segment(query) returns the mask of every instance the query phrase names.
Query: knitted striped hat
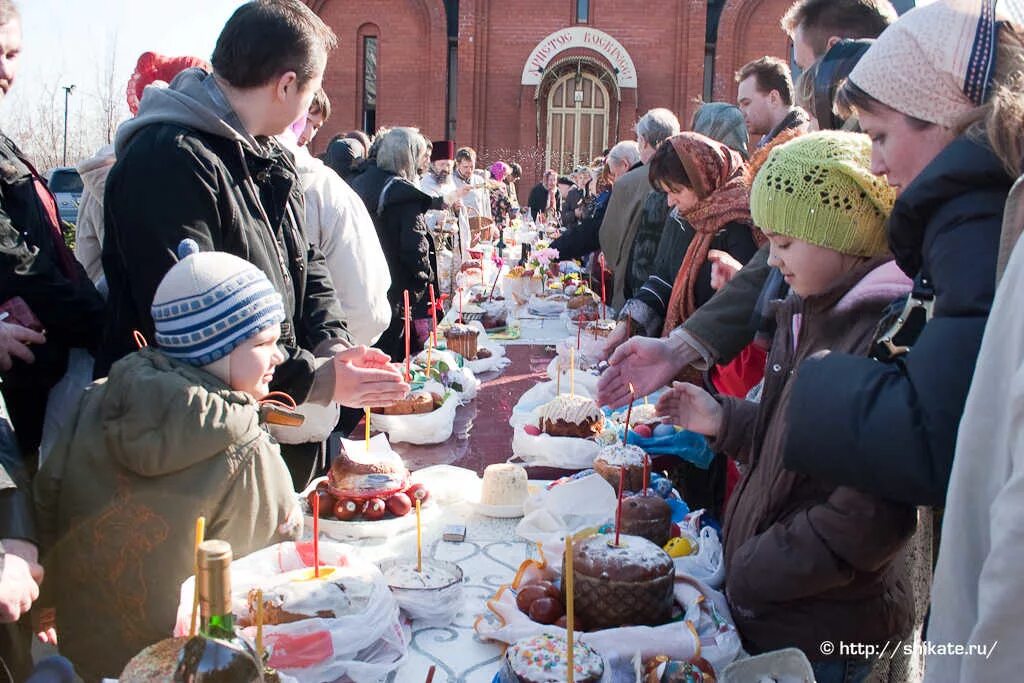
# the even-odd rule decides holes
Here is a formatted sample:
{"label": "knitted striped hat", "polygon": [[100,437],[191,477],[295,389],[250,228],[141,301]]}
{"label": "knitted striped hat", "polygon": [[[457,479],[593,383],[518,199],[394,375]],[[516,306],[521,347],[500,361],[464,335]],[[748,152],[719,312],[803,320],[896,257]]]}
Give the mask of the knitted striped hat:
{"label": "knitted striped hat", "polygon": [[767,232],[784,235],[846,254],[867,257],[882,256],[888,249],[885,223],[895,202],[895,193],[885,180],[871,172],[871,142],[867,135],[838,131],[823,131],[798,137],[773,149],[755,177],[750,192],[752,218],[757,226]]}
{"label": "knitted striped hat", "polygon": [[195,366],[205,366],[226,356],[240,344],[269,327],[285,320],[282,298],[262,271],[251,263],[228,253],[218,252],[200,252],[198,244],[192,239],[184,239],[178,247],[179,262],[168,271],[157,288],[151,310],[157,344],[165,354]]}

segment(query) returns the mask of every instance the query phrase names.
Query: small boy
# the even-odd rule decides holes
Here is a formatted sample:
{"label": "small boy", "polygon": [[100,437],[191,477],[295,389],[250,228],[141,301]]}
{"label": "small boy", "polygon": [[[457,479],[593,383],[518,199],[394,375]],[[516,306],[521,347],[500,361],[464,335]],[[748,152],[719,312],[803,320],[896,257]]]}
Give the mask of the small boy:
{"label": "small boy", "polygon": [[839,642],[883,645],[909,634],[913,620],[912,596],[901,570],[901,550],[915,528],[915,509],[785,470],[783,457],[793,372],[807,356],[832,351],[866,355],[887,305],[910,290],[911,283],[893,263],[887,249],[885,223],[895,198],[892,190],[870,171],[871,143],[865,135],[827,131],[799,137],[773,150],[755,177],[751,191],[751,216],[771,242],[769,264],[779,269],[792,289],[789,297],[776,303],[777,329],[768,357],[761,403],[722,396],[716,398],[694,385],[678,383],[658,403],[658,411],[686,428],[711,437],[714,449],[737,459],[745,471],[731,499],[723,527],[727,597],[746,649],[754,654],[786,647],[799,647],[813,663],[818,682],[861,681],[870,673],[872,661],[840,652]]}
{"label": "small boy", "polygon": [[298,535],[303,523],[290,477],[277,445],[260,423],[259,400],[268,394],[268,385],[284,356],[277,343],[285,316],[281,297],[260,269],[228,253],[200,252],[194,240],[184,240],[179,248],[180,261],[169,270],[156,290],[152,311],[156,334],[156,348],[144,348],[115,363],[108,377],[87,388],[62,437],[36,478],[36,497],[46,573],[43,589],[45,602],[56,607],[61,649],[86,681],[118,676],[126,662],[142,648],[170,635],[175,621],[181,583],[192,574],[195,519],[206,516],[206,537],[229,541],[238,557]]}

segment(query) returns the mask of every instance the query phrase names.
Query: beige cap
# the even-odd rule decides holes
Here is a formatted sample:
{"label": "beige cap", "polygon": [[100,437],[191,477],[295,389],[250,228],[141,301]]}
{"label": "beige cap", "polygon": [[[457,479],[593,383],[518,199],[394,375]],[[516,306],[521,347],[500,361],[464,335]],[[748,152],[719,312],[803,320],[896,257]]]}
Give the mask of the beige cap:
{"label": "beige cap", "polygon": [[954,128],[960,118],[985,100],[994,66],[996,27],[992,0],[941,0],[911,10],[883,32],[851,72],[849,80],[873,98],[903,114],[949,128]]}

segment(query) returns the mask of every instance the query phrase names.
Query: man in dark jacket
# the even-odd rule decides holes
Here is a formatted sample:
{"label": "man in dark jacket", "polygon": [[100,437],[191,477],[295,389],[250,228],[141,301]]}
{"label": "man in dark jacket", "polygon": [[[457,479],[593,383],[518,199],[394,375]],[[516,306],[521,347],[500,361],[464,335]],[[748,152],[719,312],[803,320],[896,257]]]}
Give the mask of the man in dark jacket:
{"label": "man in dark jacket", "polygon": [[544,174],[542,182],[537,184],[531,191],[528,198],[528,206],[535,219],[541,213],[545,213],[551,210],[561,211],[561,197],[557,190],[558,174],[552,169],[547,169]]}
{"label": "man in dark jacket", "polygon": [[[0,134],[0,309],[7,313],[8,322],[19,322],[46,331],[45,339],[37,336],[29,341],[36,344],[33,364],[17,357],[3,373],[2,394],[7,403],[23,454],[33,454],[39,445],[48,393],[66,372],[69,349],[77,347],[94,350],[100,338],[98,332],[103,314],[103,302],[86,274],[64,242],[55,200],[40,176],[12,141]],[[7,55],[0,64],[0,98],[8,92],[15,79],[21,42],[21,25],[17,11],[9,0],[0,0],[0,53]]]}
{"label": "man in dark jacket", "polygon": [[328,52],[336,40],[328,27],[299,0],[259,0],[242,5],[225,25],[212,57],[213,75],[194,68],[181,73],[167,89],[146,91],[137,117],[119,129],[116,141],[118,161],[110,172],[105,195],[106,234],[102,259],[110,288],[110,314],[97,374],[104,375],[114,361],[135,349],[134,331],[152,340],[154,329],[149,310],[157,284],[175,261],[175,248],[185,236],[196,240],[201,248],[232,252],[261,268],[284,298],[286,314],[280,341],[288,359],[276,371],[272,389],[288,392],[297,402],[326,404],[332,400],[351,406],[388,404],[403,395],[407,387],[382,354],[360,347],[350,348],[342,313],[321,253],[307,242],[302,224],[302,192],[291,157],[272,139],[307,111],[321,82]]}

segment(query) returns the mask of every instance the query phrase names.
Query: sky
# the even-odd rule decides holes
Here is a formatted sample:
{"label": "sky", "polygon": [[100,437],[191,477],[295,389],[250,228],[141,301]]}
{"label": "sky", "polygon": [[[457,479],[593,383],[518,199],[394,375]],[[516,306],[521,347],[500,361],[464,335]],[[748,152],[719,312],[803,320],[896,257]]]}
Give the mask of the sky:
{"label": "sky", "polygon": [[69,115],[72,119],[98,100],[98,83],[105,59],[116,45],[116,82],[125,87],[139,55],[148,50],[171,56],[190,55],[209,58],[220,30],[228,18],[244,0],[15,0],[23,19],[23,49],[19,73],[10,95],[0,105],[0,123],[24,108],[45,89],[72,84],[76,86],[69,100]]}

